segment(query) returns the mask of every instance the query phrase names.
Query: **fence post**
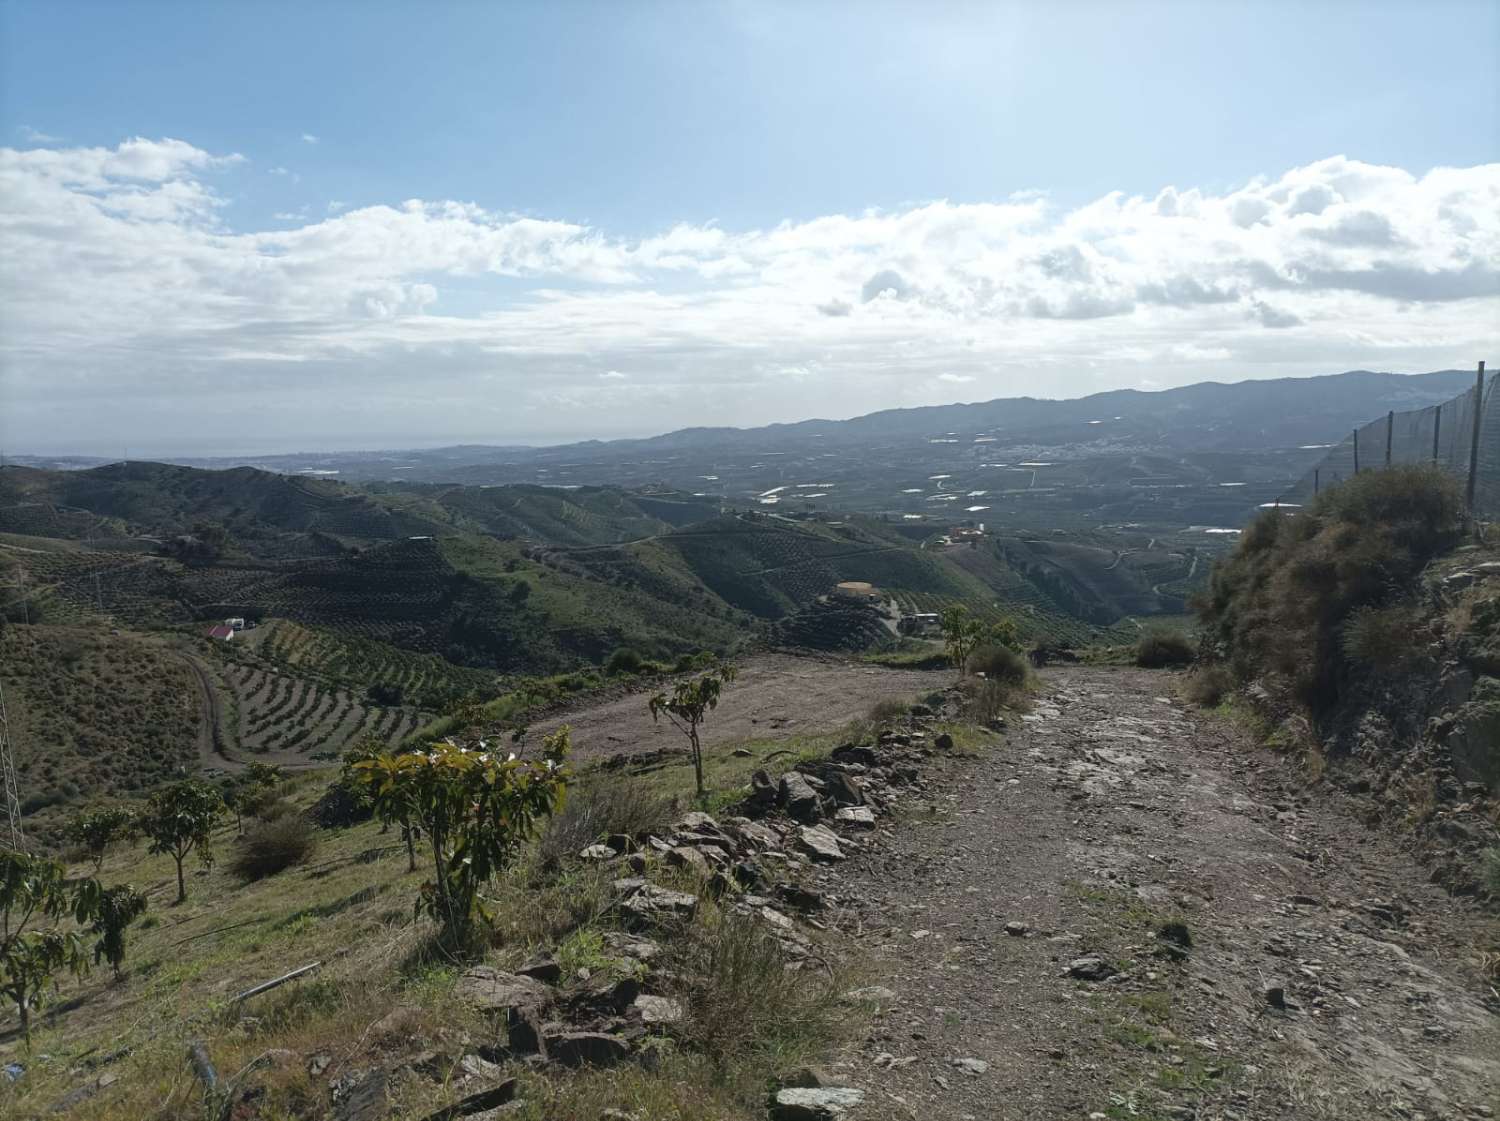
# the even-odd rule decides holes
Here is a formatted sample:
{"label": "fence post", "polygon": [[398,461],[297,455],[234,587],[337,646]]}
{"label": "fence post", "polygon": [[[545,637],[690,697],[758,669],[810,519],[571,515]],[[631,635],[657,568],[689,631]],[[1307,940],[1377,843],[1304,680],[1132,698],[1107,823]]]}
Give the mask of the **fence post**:
{"label": "fence post", "polygon": [[1315,467],[1314,474],[1314,494],[1315,498],[1319,494],[1320,488],[1320,468]]}
{"label": "fence post", "polygon": [[1387,424],[1385,456],[1385,466],[1389,468],[1392,464],[1394,410],[1388,411]]}
{"label": "fence post", "polygon": [[1484,396],[1484,361],[1480,361],[1477,368],[1471,448],[1466,491],[1466,502],[1472,519],[1475,498],[1481,431],[1482,412]]}
{"label": "fence post", "polygon": [[1435,414],[1432,460],[1435,465],[1439,462],[1440,450],[1441,419],[1443,406],[1439,405],[1436,409]]}
{"label": "fence post", "polygon": [[1356,427],[1353,431],[1353,472],[1356,476],[1359,472],[1359,431]]}

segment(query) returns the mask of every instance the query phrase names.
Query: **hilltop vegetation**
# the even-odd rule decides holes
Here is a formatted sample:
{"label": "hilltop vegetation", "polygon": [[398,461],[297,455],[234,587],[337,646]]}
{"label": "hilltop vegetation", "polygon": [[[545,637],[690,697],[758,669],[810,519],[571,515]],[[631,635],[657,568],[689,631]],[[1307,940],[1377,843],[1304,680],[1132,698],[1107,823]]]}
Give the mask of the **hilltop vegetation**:
{"label": "hilltop vegetation", "polygon": [[43,839],[57,840],[60,820],[83,803],[107,795],[137,795],[196,768],[202,696],[188,666],[163,643],[141,636],[107,633],[95,628],[8,625],[0,629],[0,674],[28,829]]}

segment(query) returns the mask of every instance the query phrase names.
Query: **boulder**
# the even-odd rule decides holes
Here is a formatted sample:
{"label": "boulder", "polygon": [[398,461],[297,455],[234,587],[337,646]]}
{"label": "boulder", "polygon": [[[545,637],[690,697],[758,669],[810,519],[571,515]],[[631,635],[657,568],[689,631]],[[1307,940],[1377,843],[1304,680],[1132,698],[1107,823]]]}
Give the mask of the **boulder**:
{"label": "boulder", "polygon": [[778,785],[777,804],[794,820],[808,824],[817,822],[822,817],[822,809],[819,797],[804,775],[797,772],[787,772],[781,776]]}
{"label": "boulder", "polygon": [[422,1121],[456,1121],[461,1118],[475,1119],[481,1114],[512,1103],[516,1100],[517,1078],[508,1078],[494,1086],[468,1095],[459,1101],[427,1115]]}
{"label": "boulder", "polygon": [[1101,957],[1091,955],[1075,959],[1069,963],[1068,974],[1077,979],[1091,981],[1103,981],[1114,975],[1116,971]]}
{"label": "boulder", "polygon": [[388,1076],[385,1070],[376,1069],[357,1076],[346,1075],[336,1080],[332,1086],[334,1106],[332,1117],[333,1121],[383,1121],[389,1111]]}
{"label": "boulder", "polygon": [[562,1030],[548,1032],[545,1037],[546,1051],[549,1058],[563,1066],[574,1067],[588,1066],[605,1067],[617,1065],[629,1057],[630,1049],[626,1041],[617,1036],[606,1033]]}
{"label": "boulder", "polygon": [[824,826],[803,826],[797,832],[797,845],[800,851],[804,852],[816,862],[833,862],[845,859],[845,855],[840,848],[838,836]]}
{"label": "boulder", "polygon": [[838,748],[831,753],[831,758],[841,763],[854,764],[870,767],[877,765],[879,759],[876,752],[872,747],[861,745],[846,745]]}
{"label": "boulder", "polygon": [[537,1014],[545,1010],[552,1002],[553,994],[547,987],[533,977],[503,971],[491,966],[479,965],[466,970],[458,979],[454,992],[457,998],[487,1013],[493,1014],[519,1012]]}
{"label": "boulder", "polygon": [[769,1111],[770,1121],[839,1121],[864,1100],[863,1091],[848,1087],[788,1087],[776,1092]]}
{"label": "boulder", "polygon": [[724,832],[714,818],[707,813],[695,811],[687,814],[681,819],[677,826],[679,830],[723,836]]}
{"label": "boulder", "polygon": [[598,843],[589,845],[580,851],[579,858],[588,861],[605,861],[613,859],[619,854],[607,844]]}
{"label": "boulder", "polygon": [[944,732],[938,734],[933,741],[936,749],[944,751],[952,751],[955,745],[955,741],[950,733]]}
{"label": "boulder", "polygon": [[871,830],[875,829],[877,824],[873,812],[865,806],[846,806],[839,809],[835,815],[835,821],[853,828]]}
{"label": "boulder", "polygon": [[666,860],[669,865],[685,869],[701,877],[707,877],[711,871],[709,863],[703,851],[696,847],[688,845],[673,848],[666,856]]}
{"label": "boulder", "polygon": [[683,1008],[678,1001],[658,995],[643,994],[636,997],[631,1007],[633,1011],[643,1023],[649,1026],[658,1026],[680,1022],[684,1015]]}
{"label": "boulder", "polygon": [[825,793],[839,806],[860,806],[865,804],[865,797],[863,789],[858,781],[848,774],[840,771],[830,771],[825,777]]}
{"label": "boulder", "polygon": [[560,963],[550,953],[536,956],[515,970],[517,976],[528,977],[548,985],[556,985],[561,978],[562,971]]}
{"label": "boulder", "polygon": [[626,918],[640,924],[683,919],[691,919],[696,912],[698,900],[695,895],[648,884],[635,891],[622,901],[620,906]]}

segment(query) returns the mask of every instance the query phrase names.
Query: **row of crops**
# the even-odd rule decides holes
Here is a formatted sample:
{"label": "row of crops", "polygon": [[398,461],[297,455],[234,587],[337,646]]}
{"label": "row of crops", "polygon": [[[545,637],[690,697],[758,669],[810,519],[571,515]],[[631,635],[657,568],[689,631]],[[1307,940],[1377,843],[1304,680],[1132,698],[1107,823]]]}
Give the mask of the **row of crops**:
{"label": "row of crops", "polygon": [[263,657],[297,671],[315,674],[334,683],[360,691],[376,686],[387,696],[436,712],[459,697],[470,693],[488,696],[496,690],[495,674],[455,665],[436,655],[417,653],[361,637],[348,630],[336,632],[304,626],[288,620],[276,620],[256,633],[257,650]]}
{"label": "row of crops", "polygon": [[227,687],[232,715],[228,732],[234,748],[249,754],[288,753],[305,756],[335,755],[360,738],[374,736],[390,745],[398,742],[431,717],[413,706],[384,706],[367,703],[349,690],[325,684],[315,678],[283,672],[246,662],[231,662],[222,667],[221,680]]}

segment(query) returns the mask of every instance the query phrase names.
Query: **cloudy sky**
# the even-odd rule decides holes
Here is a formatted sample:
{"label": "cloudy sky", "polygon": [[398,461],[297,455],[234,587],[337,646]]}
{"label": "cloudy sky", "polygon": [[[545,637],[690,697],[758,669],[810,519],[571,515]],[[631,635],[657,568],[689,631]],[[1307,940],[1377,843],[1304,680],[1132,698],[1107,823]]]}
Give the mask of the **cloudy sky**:
{"label": "cloudy sky", "polygon": [[874,3],[215,4],[0,0],[0,449],[11,452],[153,455],[554,441],[860,413],[893,406],[1378,368],[1414,372],[1500,358],[1500,103],[1492,60],[1500,26],[1495,3],[885,4]]}

